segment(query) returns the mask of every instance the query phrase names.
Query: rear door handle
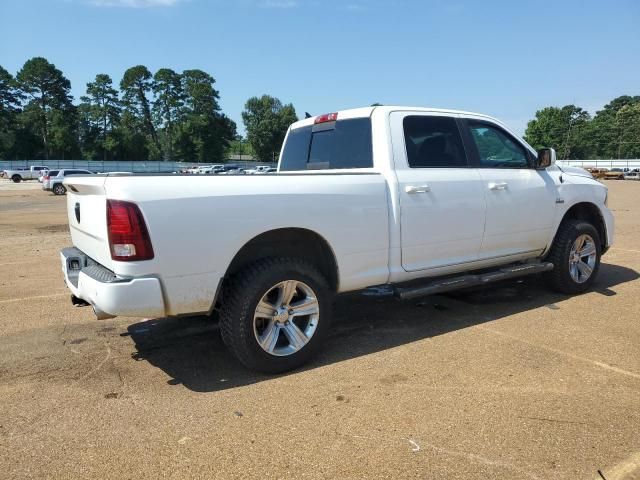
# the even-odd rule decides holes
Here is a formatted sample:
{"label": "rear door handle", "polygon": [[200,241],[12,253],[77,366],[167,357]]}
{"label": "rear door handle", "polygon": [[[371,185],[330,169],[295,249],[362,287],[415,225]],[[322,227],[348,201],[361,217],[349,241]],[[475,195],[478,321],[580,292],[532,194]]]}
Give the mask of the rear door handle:
{"label": "rear door handle", "polygon": [[430,187],[427,185],[424,185],[420,186],[406,186],[405,188],[405,192],[410,194],[419,193],[425,193],[430,191]]}
{"label": "rear door handle", "polygon": [[505,182],[501,182],[499,183],[489,183],[488,187],[489,187],[490,190],[506,190],[508,186],[509,185]]}

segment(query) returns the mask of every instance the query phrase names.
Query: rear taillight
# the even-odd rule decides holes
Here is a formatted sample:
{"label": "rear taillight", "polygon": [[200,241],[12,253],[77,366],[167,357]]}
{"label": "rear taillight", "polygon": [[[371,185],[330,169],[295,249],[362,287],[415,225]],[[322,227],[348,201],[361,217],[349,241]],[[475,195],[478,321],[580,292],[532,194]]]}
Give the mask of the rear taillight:
{"label": "rear taillight", "polygon": [[122,261],[130,261],[149,260],[154,258],[154,254],[147,228],[143,217],[139,207],[135,204],[130,202],[117,200],[107,200],[107,223],[111,256],[113,260]]}
{"label": "rear taillight", "polygon": [[43,180],[48,180],[46,181],[50,180],[50,176],[49,175],[45,175],[44,177],[43,175]]}

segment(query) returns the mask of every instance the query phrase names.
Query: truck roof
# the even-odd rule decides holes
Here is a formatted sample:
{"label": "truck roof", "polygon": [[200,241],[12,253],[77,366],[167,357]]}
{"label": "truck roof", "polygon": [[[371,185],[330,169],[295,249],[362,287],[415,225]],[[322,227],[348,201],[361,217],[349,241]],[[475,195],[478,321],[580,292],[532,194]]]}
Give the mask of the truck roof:
{"label": "truck roof", "polygon": [[[486,118],[502,124],[499,120],[484,114],[460,110],[435,108],[430,107],[400,106],[399,105],[389,106],[374,106],[348,109],[337,111],[338,119],[360,118],[371,116],[374,110],[382,110],[383,112],[402,111],[429,112],[437,113],[460,114],[477,116]],[[315,124],[315,119],[320,115],[316,115],[296,122],[291,125],[291,128],[294,129]],[[323,114],[333,112],[323,112]]]}

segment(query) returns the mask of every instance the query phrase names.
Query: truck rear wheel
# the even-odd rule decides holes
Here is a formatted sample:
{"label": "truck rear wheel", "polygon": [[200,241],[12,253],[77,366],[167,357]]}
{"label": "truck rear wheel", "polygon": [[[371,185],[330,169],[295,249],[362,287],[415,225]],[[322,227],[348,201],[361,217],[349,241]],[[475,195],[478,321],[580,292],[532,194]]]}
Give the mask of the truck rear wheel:
{"label": "truck rear wheel", "polygon": [[309,361],[318,350],[330,326],[332,310],[332,293],[325,278],[313,265],[303,260],[294,258],[269,258],[254,263],[233,276],[225,287],[220,319],[220,327],[223,340],[229,349],[247,368],[267,373],[278,373],[294,369]]}
{"label": "truck rear wheel", "polygon": [[55,184],[53,188],[53,193],[56,195],[64,195],[66,192],[66,188],[61,184]]}
{"label": "truck rear wheel", "polygon": [[16,174],[14,174],[11,178],[14,183],[19,183],[22,179],[20,175]]}
{"label": "truck rear wheel", "polygon": [[563,223],[560,227],[547,259],[554,264],[554,269],[545,274],[548,281],[553,289],[562,293],[571,294],[582,293],[590,288],[596,277],[600,266],[601,248],[600,237],[596,228],[585,220],[570,220]]}

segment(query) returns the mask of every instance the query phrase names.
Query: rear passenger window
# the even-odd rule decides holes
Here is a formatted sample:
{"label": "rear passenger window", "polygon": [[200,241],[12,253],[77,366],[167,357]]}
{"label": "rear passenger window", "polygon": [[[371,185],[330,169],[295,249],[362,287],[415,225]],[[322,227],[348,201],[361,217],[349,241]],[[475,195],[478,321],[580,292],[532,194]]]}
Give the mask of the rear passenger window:
{"label": "rear passenger window", "polygon": [[370,118],[356,118],[299,128],[290,132],[285,145],[279,171],[334,169],[373,168],[371,126]]}
{"label": "rear passenger window", "polygon": [[410,168],[459,168],[468,166],[466,157],[459,130],[455,119],[450,117],[430,116],[408,116],[404,118],[403,125],[408,162]]}

